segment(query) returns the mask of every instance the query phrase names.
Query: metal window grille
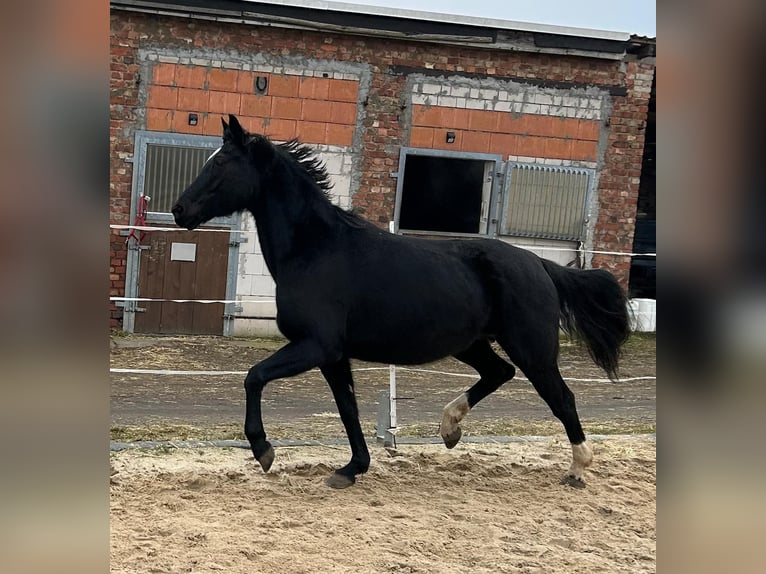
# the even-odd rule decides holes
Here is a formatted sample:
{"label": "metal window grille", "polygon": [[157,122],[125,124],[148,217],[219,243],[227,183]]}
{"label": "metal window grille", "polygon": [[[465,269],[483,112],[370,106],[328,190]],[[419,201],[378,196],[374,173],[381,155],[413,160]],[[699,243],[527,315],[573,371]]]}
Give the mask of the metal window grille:
{"label": "metal window grille", "polygon": [[522,237],[580,241],[584,234],[585,212],[594,172],[590,169],[511,163],[508,170],[508,176],[501,226],[501,234]]}
{"label": "metal window grille", "polygon": [[169,213],[176,200],[181,193],[196,177],[212,151],[206,148],[191,147],[157,144],[147,144],[146,153],[146,168],[143,192],[150,197],[149,213]]}

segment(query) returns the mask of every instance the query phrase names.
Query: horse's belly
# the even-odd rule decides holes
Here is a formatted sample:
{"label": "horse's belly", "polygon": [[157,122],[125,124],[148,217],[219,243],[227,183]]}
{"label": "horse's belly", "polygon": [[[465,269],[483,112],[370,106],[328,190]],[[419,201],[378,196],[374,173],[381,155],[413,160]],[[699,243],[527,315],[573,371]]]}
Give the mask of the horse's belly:
{"label": "horse's belly", "polygon": [[486,337],[491,315],[491,300],[477,271],[456,255],[434,249],[391,252],[387,261],[376,261],[374,265],[367,263],[366,271],[357,281],[348,309],[346,336],[347,347],[356,358],[370,361],[398,364],[418,364],[432,361],[463,351],[479,338]]}
{"label": "horse's belly", "polygon": [[396,364],[421,364],[437,360],[465,350],[477,339],[487,337],[486,322],[480,313],[469,317],[455,318],[448,315],[421,317],[403,314],[395,315],[382,315],[376,320],[371,320],[365,324],[351,327],[347,333],[347,343],[350,355],[354,358],[367,361]]}
{"label": "horse's belly", "polygon": [[458,352],[464,348],[457,344],[458,349],[444,345],[438,347],[413,345],[401,346],[396,344],[384,345],[357,343],[351,347],[349,354],[351,358],[369,362],[404,365],[418,365],[435,361]]}

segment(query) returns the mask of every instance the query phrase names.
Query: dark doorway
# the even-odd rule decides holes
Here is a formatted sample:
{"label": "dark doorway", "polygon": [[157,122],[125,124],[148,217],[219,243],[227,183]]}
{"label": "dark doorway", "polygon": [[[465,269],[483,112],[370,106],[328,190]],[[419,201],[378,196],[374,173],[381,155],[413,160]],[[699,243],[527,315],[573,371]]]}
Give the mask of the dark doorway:
{"label": "dark doorway", "polygon": [[[633,253],[656,253],[656,75],[650,96],[641,173],[633,247]],[[632,258],[629,282],[629,293],[631,297],[656,299],[656,256],[636,256]]]}
{"label": "dark doorway", "polygon": [[491,162],[480,160],[414,155],[408,155],[405,163],[399,220],[399,229],[472,234],[486,233],[486,216],[491,188],[491,179],[488,183],[487,173]]}

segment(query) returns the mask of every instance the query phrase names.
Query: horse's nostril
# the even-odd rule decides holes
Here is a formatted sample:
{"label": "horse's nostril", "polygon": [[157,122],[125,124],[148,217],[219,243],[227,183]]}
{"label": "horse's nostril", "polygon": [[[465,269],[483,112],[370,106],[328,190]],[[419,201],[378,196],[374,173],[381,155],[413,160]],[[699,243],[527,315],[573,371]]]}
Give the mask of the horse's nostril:
{"label": "horse's nostril", "polygon": [[172,213],[177,216],[182,214],[184,210],[182,206],[180,204],[176,204],[171,210]]}

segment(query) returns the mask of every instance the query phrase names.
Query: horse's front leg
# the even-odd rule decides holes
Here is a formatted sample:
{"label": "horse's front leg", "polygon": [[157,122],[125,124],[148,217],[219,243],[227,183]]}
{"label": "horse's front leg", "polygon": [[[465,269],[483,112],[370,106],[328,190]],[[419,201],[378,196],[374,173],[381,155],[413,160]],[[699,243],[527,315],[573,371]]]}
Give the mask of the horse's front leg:
{"label": "horse's front leg", "polygon": [[267,440],[263,425],[261,411],[261,399],[263,389],[268,382],[280,378],[290,377],[312,369],[326,361],[326,355],[319,344],[311,340],[305,340],[289,343],[271,356],[251,368],[245,380],[246,401],[245,434],[249,442],[254,456],[265,472],[269,470],[275,458],[273,447]]}
{"label": "horse's front leg", "polygon": [[356,475],[364,473],[369,469],[370,457],[360,424],[358,410],[354,392],[354,384],[348,358],[345,357],[339,361],[322,367],[321,370],[330,386],[349,440],[352,453],[351,461],[345,466],[335,471],[326,481],[327,485],[333,488],[347,488],[355,483]]}

